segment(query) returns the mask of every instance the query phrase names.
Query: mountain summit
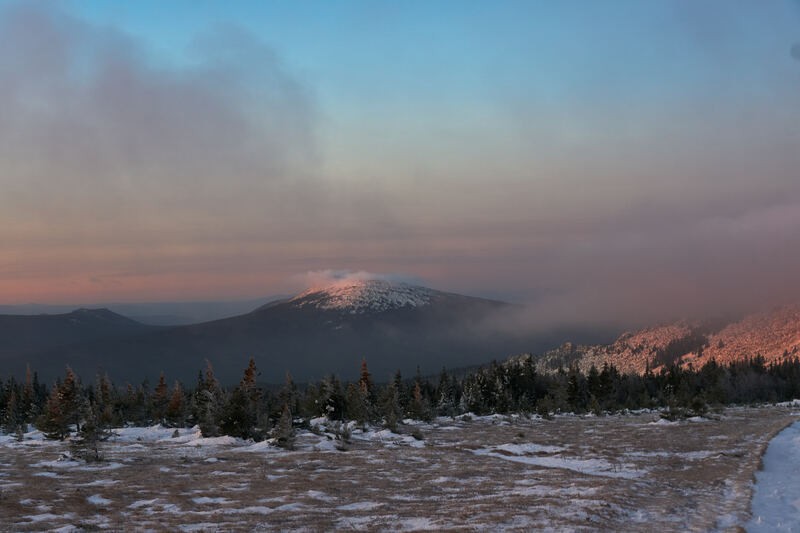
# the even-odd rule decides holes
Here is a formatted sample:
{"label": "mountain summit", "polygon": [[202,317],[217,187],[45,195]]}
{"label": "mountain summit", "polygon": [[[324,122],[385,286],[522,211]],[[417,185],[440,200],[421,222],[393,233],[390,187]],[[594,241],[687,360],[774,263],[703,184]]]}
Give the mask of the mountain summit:
{"label": "mountain summit", "polygon": [[292,306],[299,308],[309,307],[328,311],[333,310],[355,314],[374,312],[381,312],[406,307],[415,308],[429,305],[438,295],[443,297],[444,293],[427,288],[410,284],[377,279],[367,280],[343,280],[326,287],[317,287],[309,289],[300,294],[289,301]]}

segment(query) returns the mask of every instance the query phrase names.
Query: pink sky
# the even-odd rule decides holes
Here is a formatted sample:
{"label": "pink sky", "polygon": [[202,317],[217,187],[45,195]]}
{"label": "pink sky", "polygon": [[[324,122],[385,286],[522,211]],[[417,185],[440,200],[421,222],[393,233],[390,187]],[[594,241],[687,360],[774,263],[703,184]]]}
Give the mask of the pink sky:
{"label": "pink sky", "polygon": [[[494,11],[495,21],[465,9],[452,19],[432,8],[426,19],[396,14],[361,34],[342,35],[322,19],[309,21],[327,40],[314,41],[268,24],[301,15],[291,10],[238,16],[215,29],[210,11],[182,21],[172,33],[141,23],[134,8],[126,19],[95,2],[63,4],[64,12],[14,4],[0,11],[0,304],[236,299],[299,291],[305,273],[330,269],[400,274],[440,289],[531,302],[557,315],[586,321],[611,314],[633,317],[771,304],[800,297],[795,278],[800,266],[800,66],[789,51],[800,36],[800,17],[786,6],[759,4],[757,10],[728,3],[631,3],[623,31],[613,21],[623,14],[593,9],[590,17],[563,6],[538,14],[532,5]],[[416,46],[402,38],[420,27],[439,29],[452,40],[435,40],[420,29]],[[507,29],[557,19],[561,26],[517,34]],[[465,42],[459,27],[479,29]]]}

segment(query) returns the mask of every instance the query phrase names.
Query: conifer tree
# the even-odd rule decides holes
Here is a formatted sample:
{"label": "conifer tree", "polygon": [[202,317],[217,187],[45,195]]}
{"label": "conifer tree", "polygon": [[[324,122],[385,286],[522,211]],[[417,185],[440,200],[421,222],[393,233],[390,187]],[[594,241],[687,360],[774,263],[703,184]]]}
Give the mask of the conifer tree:
{"label": "conifer tree", "polygon": [[370,401],[374,401],[374,388],[372,378],[367,366],[366,359],[362,359],[360,375],[358,386],[363,395],[365,395]]}
{"label": "conifer tree", "polygon": [[76,430],[80,430],[81,402],[82,399],[78,377],[69,366],[66,369],[65,379],[58,388],[58,395],[61,406],[61,410],[66,420],[67,424],[75,424]]}
{"label": "conifer tree", "polygon": [[126,384],[126,390],[124,398],[122,401],[122,409],[125,413],[125,421],[131,423],[138,425],[144,425],[150,422],[149,411],[147,403],[148,391],[148,383],[146,379],[140,386],[136,387],[129,383]]}
{"label": "conifer tree", "polygon": [[64,382],[56,382],[46,403],[44,412],[37,420],[37,428],[41,430],[48,439],[63,439],[70,435],[70,425],[75,424],[78,431],[80,430],[80,410],[82,398],[77,377],[69,366],[67,367]]}
{"label": "conifer tree", "polygon": [[384,422],[384,426],[392,432],[397,432],[397,425],[402,416],[402,409],[400,403],[399,396],[395,381],[391,381],[385,388],[381,399],[380,408]]}
{"label": "conifer tree", "polygon": [[87,461],[98,461],[102,460],[99,450],[100,443],[108,439],[112,434],[108,427],[101,419],[98,405],[84,398],[82,402],[81,411],[81,418],[83,423],[75,438],[71,442],[71,447],[75,455]]}
{"label": "conifer tree", "polygon": [[12,389],[8,397],[2,419],[2,428],[5,433],[10,434],[16,433],[22,426],[22,407],[18,400],[16,390]]}
{"label": "conifer tree", "polygon": [[99,375],[96,376],[95,390],[94,394],[95,408],[99,423],[106,427],[110,427],[115,424],[121,425],[123,421],[121,417],[115,414],[115,391],[110,379],[107,374]]}
{"label": "conifer tree", "polygon": [[[320,416],[322,402],[320,394],[320,387],[313,383],[309,383],[303,392],[300,402],[302,416],[306,418],[311,418]],[[280,416],[280,411],[276,411],[273,417],[277,420]],[[276,405],[283,405],[279,403]]]}
{"label": "conifer tree", "polygon": [[33,421],[38,414],[37,409],[37,399],[34,387],[33,376],[29,365],[26,365],[26,370],[25,381],[22,390],[20,405],[20,410],[23,424]]}
{"label": "conifer tree", "polygon": [[487,392],[487,378],[484,372],[478,371],[464,378],[462,395],[460,401],[460,407],[463,412],[472,412],[480,415],[484,414],[490,410],[489,399]]}
{"label": "conifer tree", "polygon": [[248,438],[255,437],[254,432],[258,419],[258,409],[261,392],[256,386],[257,369],[253,358],[251,358],[249,364],[239,385],[234,389],[224,407],[221,415],[220,428],[224,434],[242,438]]}
{"label": "conifer tree", "polygon": [[152,397],[152,410],[151,410],[154,422],[164,424],[165,422],[166,412],[170,397],[169,396],[169,389],[165,377],[164,372],[162,371]]}
{"label": "conifer tree", "polygon": [[95,396],[97,401],[102,404],[107,406],[112,404],[114,400],[114,387],[107,373],[100,376],[99,374],[96,379],[96,387]]}
{"label": "conifer tree", "polygon": [[398,368],[393,377],[392,382],[397,393],[397,399],[400,410],[400,418],[402,418],[402,414],[406,411],[410,402],[410,392],[404,381],[400,370]]}
{"label": "conifer tree", "polygon": [[204,437],[213,437],[219,435],[219,429],[218,422],[220,408],[222,404],[222,393],[213,371],[211,363],[207,360],[207,364],[205,374],[202,378],[202,382],[198,384],[198,388],[195,392],[195,405],[196,421]]}
{"label": "conifer tree", "polygon": [[278,446],[288,450],[294,450],[295,436],[293,425],[292,413],[287,404],[284,404],[280,418],[274,432],[275,441]]}
{"label": "conifer tree", "polygon": [[437,399],[436,409],[439,416],[454,416],[456,413],[456,399],[453,385],[447,371],[443,368],[441,372],[437,389]]}
{"label": "conifer tree", "polygon": [[185,425],[185,399],[183,390],[179,381],[176,380],[174,384],[166,410],[166,422],[172,427],[181,427]]}
{"label": "conifer tree", "polygon": [[358,384],[352,382],[347,384],[345,392],[345,419],[355,420],[358,424],[363,424],[366,417],[361,408],[360,395],[360,388]]}
{"label": "conifer tree", "polygon": [[286,372],[284,383],[284,385],[281,389],[278,395],[278,404],[280,405],[287,404],[293,413],[300,413],[300,395],[290,373]]}
{"label": "conifer tree", "polygon": [[250,391],[255,390],[256,386],[256,380],[258,373],[256,366],[255,361],[252,356],[249,360],[248,367],[244,371],[243,377],[240,383],[240,387],[246,390]]}
{"label": "conifer tree", "polygon": [[374,384],[370,373],[368,369],[366,359],[362,359],[359,381],[356,383],[349,383],[346,389],[344,401],[346,418],[354,420],[362,426],[375,418],[375,395]]}
{"label": "conifer tree", "polygon": [[37,428],[42,431],[47,439],[55,439],[62,440],[69,435],[69,424],[65,415],[59,393],[59,385],[57,384],[53,388],[45,406],[44,412],[42,413],[37,421]]}
{"label": "conifer tree", "polygon": [[409,408],[409,413],[411,417],[417,420],[429,421],[431,418],[430,408],[428,400],[423,396],[421,383],[419,378],[415,383],[412,393],[412,396]]}
{"label": "conifer tree", "polygon": [[355,383],[349,383],[345,395],[346,417],[356,421],[359,425],[363,426],[371,419],[369,406],[366,393],[362,387]]}
{"label": "conifer tree", "polygon": [[344,415],[344,408],[345,400],[340,381],[335,375],[330,375],[322,380],[317,391],[318,395],[317,405],[318,409],[317,415],[327,416],[331,420],[342,420]]}
{"label": "conifer tree", "polygon": [[[578,369],[577,365],[573,365],[569,370],[567,384],[567,401],[569,405],[569,409],[575,412],[584,412],[589,404],[590,394],[587,384],[587,380]],[[597,373],[596,369],[592,375],[596,378]]]}

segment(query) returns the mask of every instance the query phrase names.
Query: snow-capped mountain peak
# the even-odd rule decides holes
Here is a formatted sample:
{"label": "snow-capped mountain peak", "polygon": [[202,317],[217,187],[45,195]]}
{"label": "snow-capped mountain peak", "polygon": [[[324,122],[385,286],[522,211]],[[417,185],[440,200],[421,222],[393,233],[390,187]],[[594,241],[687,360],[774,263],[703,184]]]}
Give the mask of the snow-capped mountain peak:
{"label": "snow-capped mountain peak", "polygon": [[291,299],[290,303],[298,307],[311,307],[326,310],[335,310],[352,313],[379,312],[406,307],[417,307],[429,305],[436,291],[423,287],[408,284],[376,279],[368,280],[343,280],[327,287],[318,287],[312,288]]}

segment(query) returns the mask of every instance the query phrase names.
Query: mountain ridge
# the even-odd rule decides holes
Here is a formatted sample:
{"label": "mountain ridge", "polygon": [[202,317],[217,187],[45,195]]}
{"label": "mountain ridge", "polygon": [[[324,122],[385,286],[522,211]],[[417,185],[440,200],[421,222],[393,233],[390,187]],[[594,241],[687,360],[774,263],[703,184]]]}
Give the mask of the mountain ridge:
{"label": "mountain ridge", "polygon": [[280,383],[289,371],[298,382],[319,379],[331,373],[346,378],[357,374],[361,359],[366,358],[374,375],[387,378],[398,369],[409,376],[420,366],[423,372],[436,373],[444,366],[451,368],[481,364],[522,350],[544,349],[563,337],[561,333],[549,335],[518,336],[487,331],[487,324],[505,311],[516,309],[512,304],[444,292],[408,284],[378,280],[364,280],[357,283],[344,282],[306,290],[294,297],[270,303],[245,314],[198,324],[165,328],[119,339],[103,339],[80,342],[27,354],[20,367],[29,362],[49,379],[62,374],[64,365],[68,364],[82,375],[93,375],[99,371],[107,372],[115,379],[141,380],[144,376],[155,379],[162,370],[172,379],[192,381],[208,359],[212,363],[221,382],[237,382],[250,356],[255,358],[267,381]]}
{"label": "mountain ridge", "polygon": [[133,335],[158,329],[157,327],[145,325],[105,308],[92,309],[80,308],[67,313],[28,315],[0,315],[0,362],[7,362],[14,358],[36,351],[49,349],[78,342],[86,342],[100,339]]}
{"label": "mountain ridge", "polygon": [[600,367],[604,364],[614,365],[620,372],[643,373],[649,369],[655,371],[673,364],[700,367],[712,359],[721,364],[726,364],[757,356],[763,357],[766,364],[777,363],[797,356],[800,351],[800,305],[785,305],[771,310],[750,314],[738,319],[726,321],[695,321],[683,320],[624,333],[610,344],[590,345],[579,345],[567,342],[536,357],[537,367],[540,371],[548,372],[575,364],[585,372],[592,366]]}
{"label": "mountain ridge", "polygon": [[[67,363],[86,376],[102,370],[134,382],[142,377],[155,378],[162,369],[173,378],[190,381],[206,359],[213,363],[222,382],[235,382],[250,356],[255,357],[270,382],[279,382],[287,371],[300,380],[314,380],[333,373],[346,378],[355,373],[362,358],[367,358],[375,375],[387,376],[398,369],[408,375],[419,366],[426,372],[478,365],[516,353],[534,354],[538,371],[549,372],[575,365],[585,371],[611,363],[621,372],[641,373],[677,364],[698,367],[713,359],[722,364],[761,355],[768,364],[797,356],[800,351],[800,306],[786,306],[732,320],[716,321],[681,320],[623,333],[607,344],[587,344],[607,336],[607,332],[576,328],[536,332],[532,323],[529,330],[513,333],[496,325],[520,310],[512,304],[440,291],[407,283],[382,280],[343,280],[321,287],[312,287],[292,297],[271,302],[244,314],[185,326],[148,327],[107,309],[79,309],[61,315],[0,315],[0,362],[23,368],[27,362],[49,379],[61,374]],[[584,343],[562,342],[577,335]]]}

